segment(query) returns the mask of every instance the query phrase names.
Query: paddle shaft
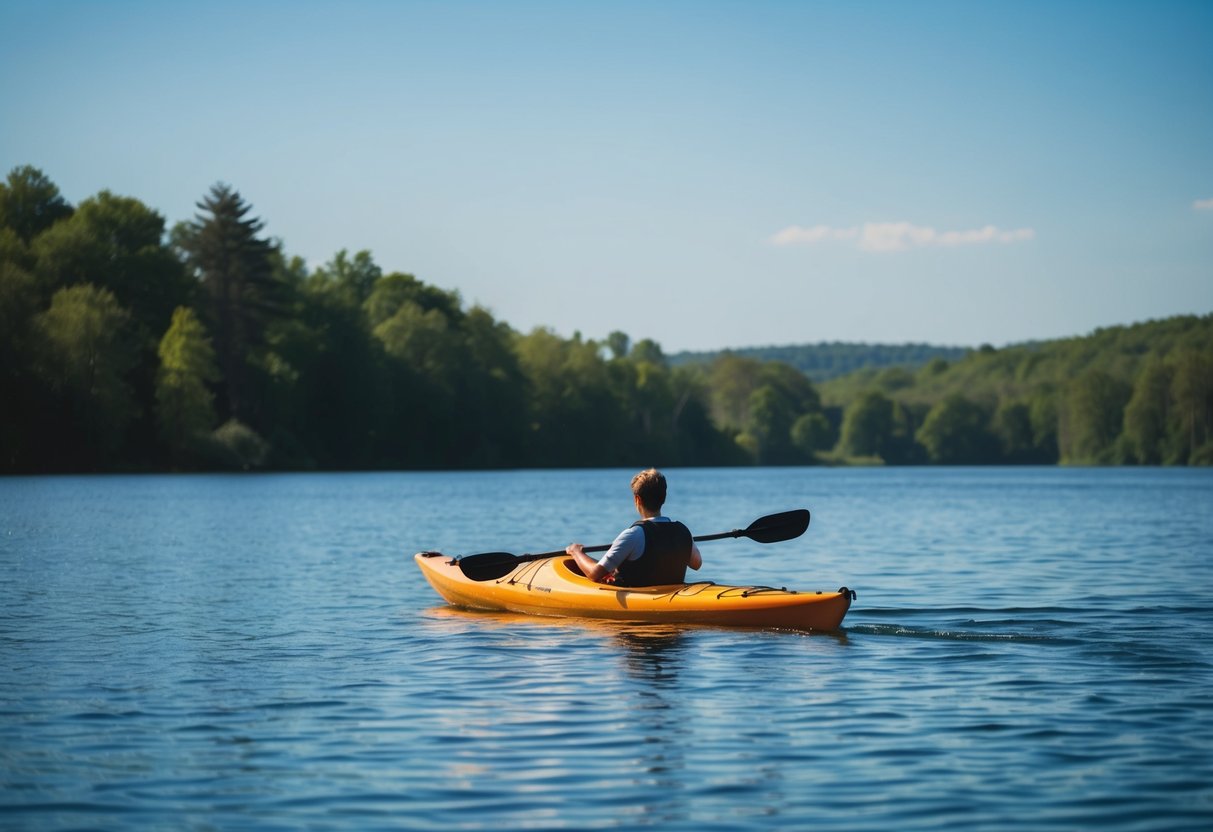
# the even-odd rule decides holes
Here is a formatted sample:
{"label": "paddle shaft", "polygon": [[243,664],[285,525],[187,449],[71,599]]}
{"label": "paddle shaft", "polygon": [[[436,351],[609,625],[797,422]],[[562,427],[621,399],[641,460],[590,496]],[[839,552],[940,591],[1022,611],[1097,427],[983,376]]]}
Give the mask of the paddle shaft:
{"label": "paddle shaft", "polygon": [[[695,536],[691,539],[697,542],[702,542],[732,537],[738,537],[744,535],[745,531],[737,529],[727,532],[709,535]],[[519,562],[526,562],[566,554],[566,549],[542,553],[515,555]],[[584,546],[583,551],[587,553],[602,552],[609,550],[612,544]],[[474,555],[466,557],[477,557]]]}

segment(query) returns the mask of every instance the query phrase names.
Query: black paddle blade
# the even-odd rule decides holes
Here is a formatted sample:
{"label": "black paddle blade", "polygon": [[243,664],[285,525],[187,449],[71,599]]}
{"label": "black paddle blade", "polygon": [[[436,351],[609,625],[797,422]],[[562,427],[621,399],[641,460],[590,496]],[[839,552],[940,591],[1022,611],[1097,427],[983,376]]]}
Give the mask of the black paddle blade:
{"label": "black paddle blade", "polygon": [[490,552],[457,558],[455,562],[466,576],[475,581],[485,581],[503,577],[508,574],[523,561],[519,556],[505,552]]}
{"label": "black paddle blade", "polygon": [[797,509],[760,518],[750,525],[742,534],[759,543],[771,543],[789,540],[801,536],[807,529],[810,522],[810,512],[806,509]]}

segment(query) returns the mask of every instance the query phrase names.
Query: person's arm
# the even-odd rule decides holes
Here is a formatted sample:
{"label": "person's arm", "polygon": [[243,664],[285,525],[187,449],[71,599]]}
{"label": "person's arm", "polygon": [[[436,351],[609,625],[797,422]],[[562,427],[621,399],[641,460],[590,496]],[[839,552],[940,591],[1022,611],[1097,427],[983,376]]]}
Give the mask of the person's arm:
{"label": "person's arm", "polygon": [[634,553],[643,550],[644,538],[642,529],[633,526],[621,532],[601,560],[597,561],[585,553],[582,544],[576,543],[570,544],[566,549],[566,553],[573,557],[584,575],[591,580],[601,583],[606,577],[615,572],[624,561],[630,559]]}
{"label": "person's arm", "polygon": [[573,557],[582,573],[592,581],[599,582],[607,575],[607,570],[599,563],[584,552],[583,544],[574,543],[566,547],[566,553]]}
{"label": "person's arm", "polygon": [[690,558],[688,564],[691,569],[697,571],[701,568],[703,562],[701,554],[696,544],[692,541],[692,546]]}

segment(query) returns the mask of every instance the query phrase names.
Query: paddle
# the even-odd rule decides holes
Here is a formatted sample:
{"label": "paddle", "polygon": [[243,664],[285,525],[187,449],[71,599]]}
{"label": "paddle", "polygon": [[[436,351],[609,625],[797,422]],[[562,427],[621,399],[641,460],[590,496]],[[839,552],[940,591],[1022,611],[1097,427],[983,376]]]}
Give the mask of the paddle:
{"label": "paddle", "polygon": [[[810,523],[810,512],[806,509],[798,509],[762,517],[756,520],[745,529],[735,529],[729,532],[693,537],[695,541],[700,542],[728,538],[746,537],[757,542],[766,544],[793,539],[804,533]],[[523,563],[566,554],[563,550],[543,553],[516,555],[505,552],[490,552],[459,557],[454,560],[466,576],[475,581],[487,581],[503,577]],[[598,545],[584,548],[586,553],[607,551],[611,545]]]}

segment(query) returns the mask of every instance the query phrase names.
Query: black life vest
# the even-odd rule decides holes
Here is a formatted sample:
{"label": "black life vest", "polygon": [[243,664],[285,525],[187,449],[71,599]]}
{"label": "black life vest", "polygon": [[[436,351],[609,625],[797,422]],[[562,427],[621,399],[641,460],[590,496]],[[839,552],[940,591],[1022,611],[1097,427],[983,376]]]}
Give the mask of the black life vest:
{"label": "black life vest", "polygon": [[684,583],[686,571],[690,561],[693,543],[692,535],[687,527],[679,521],[657,522],[642,519],[632,525],[642,527],[645,538],[644,553],[638,559],[625,561],[616,571],[615,585],[635,587]]}

